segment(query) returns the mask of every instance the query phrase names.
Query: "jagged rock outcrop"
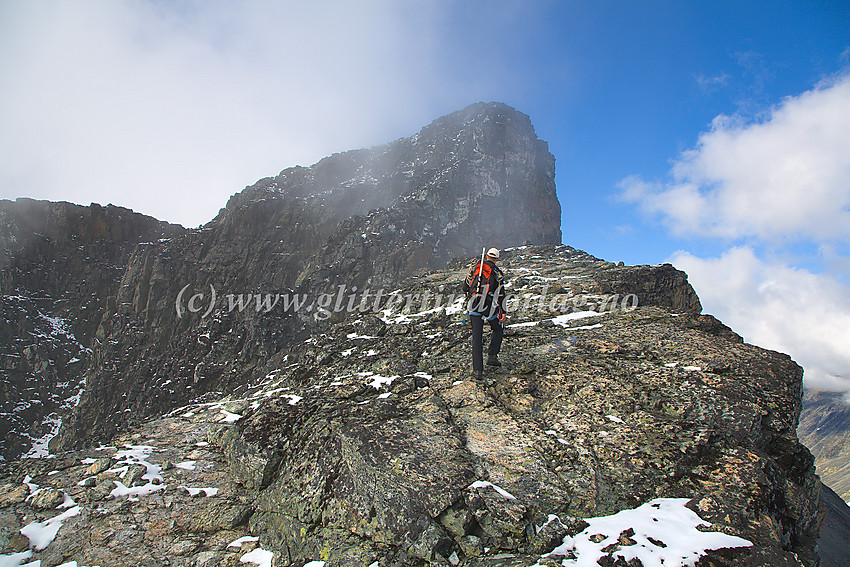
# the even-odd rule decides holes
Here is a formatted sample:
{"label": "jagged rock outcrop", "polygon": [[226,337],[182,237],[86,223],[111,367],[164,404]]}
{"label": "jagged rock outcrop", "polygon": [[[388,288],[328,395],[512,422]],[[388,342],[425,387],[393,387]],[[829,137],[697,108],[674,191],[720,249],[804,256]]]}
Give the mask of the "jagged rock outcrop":
{"label": "jagged rock outcrop", "polygon": [[[709,551],[699,565],[815,565],[819,486],[811,456],[794,435],[800,409],[801,369],[786,356],[749,345],[715,319],[700,314],[685,278],[670,266],[620,267],[567,247],[524,247],[504,253],[512,308],[499,369],[489,369],[481,382],[469,378],[469,329],[463,322],[462,299],[449,297],[465,273],[465,260],[407,281],[375,311],[370,304],[317,331],[307,341],[275,354],[256,369],[253,381],[224,396],[211,395],[132,430],[111,448],[56,455],[56,459],[28,460],[6,467],[0,509],[13,528],[6,532],[5,552],[23,552],[27,544],[15,530],[63,511],[36,510],[23,481],[72,500],[79,512],[65,518],[55,541],[32,555],[48,567],[72,557],[81,564],[122,564],[130,555],[138,565],[238,565],[248,550],[228,545],[250,534],[277,565],[324,561],[326,565],[509,565],[556,564],[578,549],[562,551],[586,528],[588,517],[607,515],[664,497],[685,499],[711,530],[745,538],[753,545]],[[649,526],[635,523],[601,551],[602,564],[613,564]],[[637,271],[656,284],[613,296],[603,291]],[[677,533],[654,534],[647,544],[660,552],[679,537]],[[136,494],[124,495],[135,475]]]}
{"label": "jagged rock outcrop", "polygon": [[120,207],[93,205],[87,207],[66,203],[53,203],[22,198],[15,201],[0,201],[0,414],[0,438],[4,438],[0,458],[13,458],[30,449],[35,441],[55,431],[63,417],[78,400],[96,329],[110,298],[114,298],[117,285],[134,248],[139,242],[154,241],[181,233],[184,229]]}

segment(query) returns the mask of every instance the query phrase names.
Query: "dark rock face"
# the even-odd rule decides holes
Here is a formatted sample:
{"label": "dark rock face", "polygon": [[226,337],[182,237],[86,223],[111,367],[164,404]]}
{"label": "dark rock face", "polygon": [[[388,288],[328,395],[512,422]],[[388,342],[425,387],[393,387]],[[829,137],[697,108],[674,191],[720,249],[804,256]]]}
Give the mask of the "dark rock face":
{"label": "dark rock face", "polygon": [[34,441],[55,430],[61,419],[78,400],[96,329],[136,244],[182,233],[183,229],[119,207],[93,205],[86,207],[70,204],[19,199],[15,201],[0,201],[0,411],[5,416],[0,422],[0,435],[4,440],[0,454],[4,458],[13,458],[28,450]]}
{"label": "dark rock face", "polygon": [[[253,381],[225,395],[212,395],[134,428],[116,440],[116,448],[59,454],[53,459],[30,459],[6,466],[0,488],[0,511],[15,528],[51,513],[37,510],[19,486],[24,478],[55,495],[64,492],[81,508],[48,548],[33,555],[51,566],[72,557],[83,564],[122,564],[131,556],[138,565],[237,565],[247,550],[227,545],[248,534],[281,565],[323,561],[328,565],[529,565],[562,559],[545,555],[587,527],[582,519],[614,513],[659,498],[684,498],[711,530],[745,538],[754,545],[707,552],[699,565],[815,565],[819,489],[812,458],[794,435],[800,408],[801,369],[784,355],[748,345],[724,325],[695,311],[693,302],[676,299],[690,296],[684,275],[667,266],[619,267],[563,245],[506,250],[503,264],[510,279],[511,309],[499,370],[488,369],[482,381],[469,379],[469,327],[463,323],[462,303],[449,296],[465,274],[465,260],[400,283],[397,295],[411,300],[379,312],[351,313],[256,366]],[[647,303],[603,292],[638,269],[656,284],[640,286]],[[617,564],[616,553],[631,546],[645,526],[635,524],[604,552],[599,564]],[[111,492],[135,477],[136,502]],[[121,460],[118,449],[125,444],[148,456]],[[10,535],[2,552],[21,551],[27,544]],[[675,542],[676,534],[655,534],[658,547]],[[145,469],[162,477],[148,480],[132,471]]]}
{"label": "dark rock face", "polygon": [[850,506],[825,484],[821,492],[821,501],[826,509],[823,522],[823,526],[819,537],[817,551],[822,560],[819,567],[839,567],[846,564],[850,555],[850,540],[846,537],[850,530]]}

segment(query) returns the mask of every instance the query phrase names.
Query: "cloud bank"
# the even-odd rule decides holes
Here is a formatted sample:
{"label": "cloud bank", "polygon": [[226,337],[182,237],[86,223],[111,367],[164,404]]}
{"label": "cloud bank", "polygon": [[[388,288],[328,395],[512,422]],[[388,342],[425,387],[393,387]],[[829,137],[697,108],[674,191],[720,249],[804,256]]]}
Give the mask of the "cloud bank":
{"label": "cloud bank", "polygon": [[[79,2],[28,1],[0,3],[0,72],[5,80],[0,93],[0,198],[30,197],[81,202],[112,202],[192,227],[210,220],[230,195],[255,180],[296,164],[308,165],[333,152],[383,143],[411,133],[437,116],[469,104],[488,92],[490,67],[500,56],[498,48],[480,59],[471,74],[454,74],[448,47],[442,40],[443,16],[432,3],[384,2],[284,2],[249,0],[244,2],[83,0]],[[451,82],[443,80],[446,73],[453,73]]]}
{"label": "cloud bank", "polygon": [[[845,74],[799,96],[788,98],[756,120],[747,121],[739,117],[718,116],[709,130],[700,135],[696,147],[683,153],[673,162],[668,183],[650,182],[634,175],[620,182],[621,198],[638,206],[645,213],[665,224],[674,234],[687,237],[720,239],[728,248],[717,257],[705,258],[681,250],[669,260],[687,272],[705,307],[753,343],[791,354],[804,368],[807,387],[850,391],[850,291],[847,280],[850,264],[846,251],[850,236],[850,76]],[[793,266],[800,263],[827,266],[819,272]]]}
{"label": "cloud bank", "polygon": [[636,203],[647,213],[660,216],[675,234],[717,237],[732,239],[748,237],[777,242],[802,239],[821,240],[850,240],[850,86],[850,76],[845,76],[796,97],[788,98],[756,122],[748,123],[739,117],[717,116],[709,131],[700,135],[696,147],[680,155],[671,169],[672,182],[664,184],[648,182],[638,177],[629,177],[620,183],[624,200]]}
{"label": "cloud bank", "polygon": [[850,291],[833,277],[787,266],[780,262],[769,262],[759,259],[751,247],[734,247],[715,258],[702,258],[680,251],[670,258],[671,263],[688,273],[689,280],[698,292],[701,301],[749,342],[778,351],[788,353],[805,369],[806,387],[850,392]]}

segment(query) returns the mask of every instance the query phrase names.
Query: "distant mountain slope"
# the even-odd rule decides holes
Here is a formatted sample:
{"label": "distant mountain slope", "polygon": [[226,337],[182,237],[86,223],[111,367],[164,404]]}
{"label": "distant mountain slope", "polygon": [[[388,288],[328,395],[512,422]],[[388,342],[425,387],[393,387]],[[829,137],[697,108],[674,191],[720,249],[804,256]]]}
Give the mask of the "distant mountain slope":
{"label": "distant mountain slope", "polygon": [[836,392],[812,391],[805,391],[798,433],[801,440],[810,449],[816,460],[817,472],[823,482],[831,488],[845,501],[850,501],[850,405],[846,393]]}
{"label": "distant mountain slope", "polygon": [[824,521],[818,543],[818,552],[822,560],[819,567],[846,567],[850,562],[850,510],[850,506],[827,486],[823,486],[821,492],[821,501],[826,509]]}

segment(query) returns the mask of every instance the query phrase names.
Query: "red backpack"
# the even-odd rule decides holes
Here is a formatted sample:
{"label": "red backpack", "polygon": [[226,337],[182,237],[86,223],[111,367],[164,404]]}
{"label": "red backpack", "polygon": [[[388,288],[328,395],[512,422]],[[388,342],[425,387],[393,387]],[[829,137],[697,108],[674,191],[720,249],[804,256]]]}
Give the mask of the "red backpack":
{"label": "red backpack", "polygon": [[475,267],[471,275],[470,289],[468,290],[469,295],[486,295],[489,291],[489,284],[492,271],[492,267],[485,262],[481,263],[479,262]]}

